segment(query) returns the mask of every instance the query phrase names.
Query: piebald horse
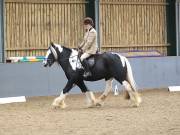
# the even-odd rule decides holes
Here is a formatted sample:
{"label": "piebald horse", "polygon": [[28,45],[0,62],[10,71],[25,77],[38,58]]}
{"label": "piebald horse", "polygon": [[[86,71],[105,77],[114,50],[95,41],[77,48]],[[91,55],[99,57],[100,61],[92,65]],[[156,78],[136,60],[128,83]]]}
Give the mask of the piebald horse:
{"label": "piebald horse", "polygon": [[[68,81],[61,93],[59,97],[55,98],[52,104],[52,106],[56,108],[57,107],[64,108],[66,107],[65,100],[66,97],[73,86],[76,85],[80,88],[83,93],[85,93],[86,97],[89,102],[88,103],[88,107],[97,106],[102,104],[105,100],[112,88],[112,80],[115,79],[124,86],[128,93],[130,98],[134,104],[135,106],[139,106],[141,102],[141,98],[138,93],[137,91],[136,84],[134,80],[131,67],[129,62],[127,58],[117,53],[111,52],[106,52],[101,54],[97,54],[91,57],[89,61],[90,61],[91,65],[91,71],[92,75],[88,77],[84,77],[83,74],[84,74],[84,70],[82,66],[78,56],[78,52],[76,49],[72,49],[53,43],[51,43],[48,49],[44,60],[43,63],[45,67],[50,66],[48,67],[52,66],[54,62],[57,62],[62,68],[68,80]],[[95,97],[92,91],[89,90],[86,86],[83,80],[88,81],[93,81],[102,80],[100,79],[105,79],[106,83],[106,87],[104,91],[101,96],[97,99]]]}

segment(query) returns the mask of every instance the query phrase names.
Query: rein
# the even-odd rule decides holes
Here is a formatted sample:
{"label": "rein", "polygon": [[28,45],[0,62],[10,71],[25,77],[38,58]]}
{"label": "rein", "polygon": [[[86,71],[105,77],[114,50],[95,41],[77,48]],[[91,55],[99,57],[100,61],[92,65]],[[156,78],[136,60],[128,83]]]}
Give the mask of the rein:
{"label": "rein", "polygon": [[[77,67],[78,59],[79,58],[80,60],[81,52],[78,48],[78,54],[73,56],[67,57],[69,58],[64,58],[58,59],[58,57],[56,58],[53,54],[54,58],[45,58],[44,60],[46,60],[50,62],[53,62],[53,59],[55,60],[54,61],[59,62],[57,63],[62,62],[63,62],[71,58],[77,57],[76,63],[76,67]],[[55,48],[55,50],[56,50],[56,49]],[[80,61],[81,63],[81,60]]]}
{"label": "rein", "polygon": [[[58,61],[65,61],[69,59],[70,58],[72,58],[78,56],[80,54],[76,55],[75,55],[68,58],[61,59]],[[43,60],[53,60],[51,59],[43,58],[45,59]],[[56,59],[56,61],[57,61],[57,60]]]}

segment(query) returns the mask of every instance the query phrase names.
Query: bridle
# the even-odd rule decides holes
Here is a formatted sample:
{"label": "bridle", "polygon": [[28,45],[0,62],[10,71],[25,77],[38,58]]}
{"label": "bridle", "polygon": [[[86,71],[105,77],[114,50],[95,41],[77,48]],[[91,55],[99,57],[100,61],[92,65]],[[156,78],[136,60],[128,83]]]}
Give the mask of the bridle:
{"label": "bridle", "polygon": [[[78,54],[67,58],[59,59],[59,60],[55,58],[54,54],[53,57],[57,63],[58,60],[59,61],[63,62],[71,58],[73,58],[77,56],[78,56],[77,59],[79,58],[80,60],[81,53],[79,49],[77,50],[78,52]],[[50,62],[54,60],[51,58],[44,58],[44,60],[50,61]],[[52,53],[52,52],[51,51],[51,53]]]}
{"label": "bridle", "polygon": [[[59,59],[59,61],[65,61],[68,60],[69,58],[72,58],[80,55],[79,54],[78,55],[75,55],[68,58],[64,58],[64,59]],[[44,60],[47,60],[47,61],[52,61],[52,58],[44,58]],[[58,61],[57,59],[54,58],[55,59],[55,61]],[[54,56],[53,56],[54,57]],[[78,57],[79,58],[79,57]]]}

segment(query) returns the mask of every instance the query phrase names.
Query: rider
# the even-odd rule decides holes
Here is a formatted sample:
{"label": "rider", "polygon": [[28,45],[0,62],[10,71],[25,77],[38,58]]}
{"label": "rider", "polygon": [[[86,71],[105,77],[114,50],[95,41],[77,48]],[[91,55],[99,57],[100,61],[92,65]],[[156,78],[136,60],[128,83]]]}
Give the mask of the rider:
{"label": "rider", "polygon": [[83,53],[80,58],[85,71],[84,73],[84,77],[91,76],[91,73],[88,65],[87,58],[91,56],[92,54],[96,54],[96,53],[98,49],[97,42],[97,34],[95,29],[93,28],[94,24],[92,18],[88,17],[87,16],[84,20],[83,25],[84,23],[84,28],[86,32],[84,36],[84,38],[82,42],[78,47],[78,48],[83,51],[81,52]]}

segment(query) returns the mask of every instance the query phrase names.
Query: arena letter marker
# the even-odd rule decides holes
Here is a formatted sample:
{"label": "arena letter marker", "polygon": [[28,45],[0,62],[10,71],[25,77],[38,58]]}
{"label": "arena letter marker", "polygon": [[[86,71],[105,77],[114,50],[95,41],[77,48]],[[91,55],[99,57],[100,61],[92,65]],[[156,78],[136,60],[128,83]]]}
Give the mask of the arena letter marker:
{"label": "arena letter marker", "polygon": [[180,91],[180,86],[169,86],[168,89],[170,92],[175,92]]}
{"label": "arena letter marker", "polygon": [[0,104],[14,103],[17,102],[26,102],[26,100],[25,96],[20,96],[18,97],[12,97],[0,98]]}

